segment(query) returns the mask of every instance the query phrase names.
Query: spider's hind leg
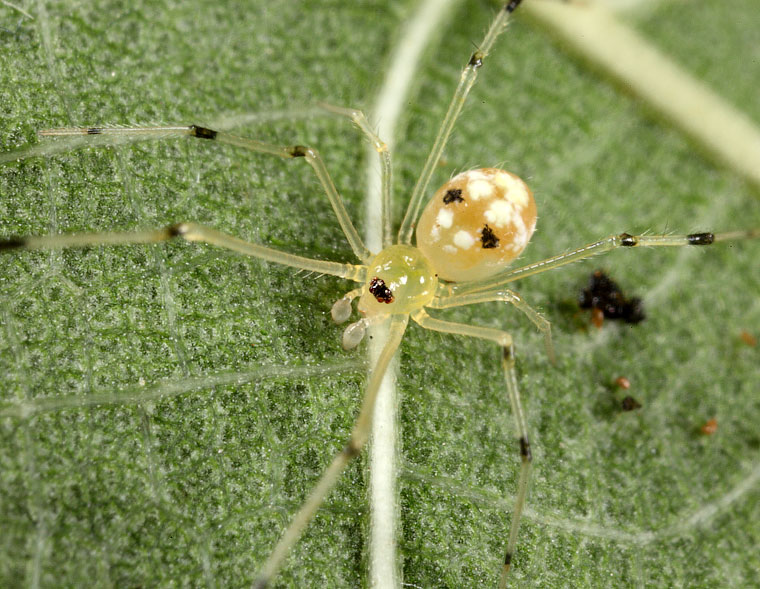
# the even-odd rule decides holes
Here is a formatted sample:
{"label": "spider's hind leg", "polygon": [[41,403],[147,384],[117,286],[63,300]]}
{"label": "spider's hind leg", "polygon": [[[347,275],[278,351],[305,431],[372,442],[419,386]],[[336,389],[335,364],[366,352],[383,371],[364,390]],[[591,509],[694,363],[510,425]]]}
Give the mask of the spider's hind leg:
{"label": "spider's hind leg", "polygon": [[556,359],[551,332],[551,322],[533,308],[517,293],[505,288],[498,288],[470,294],[458,295],[443,295],[435,298],[428,306],[432,308],[442,309],[496,301],[512,304],[528,318],[544,336],[546,352],[551,362],[555,363]]}
{"label": "spider's hind leg", "polygon": [[255,589],[263,589],[269,585],[280,569],[290,550],[301,536],[304,530],[336,483],[341,474],[350,461],[358,456],[370,435],[375,403],[381,384],[390,363],[401,341],[408,322],[408,316],[404,314],[391,316],[388,338],[371,372],[360,410],[349,439],[343,449],[336,454],[331,463],[324,472],[283,534],[264,564],[254,585]]}
{"label": "spider's hind leg", "polygon": [[421,309],[410,315],[418,324],[425,328],[441,332],[469,336],[496,342],[502,349],[502,366],[508,395],[516,427],[521,464],[513,512],[499,587],[501,589],[505,588],[516,544],[517,537],[526,500],[532,463],[532,457],[526,422],[519,393],[515,369],[515,358],[512,337],[507,332],[495,329],[452,322],[433,318]]}

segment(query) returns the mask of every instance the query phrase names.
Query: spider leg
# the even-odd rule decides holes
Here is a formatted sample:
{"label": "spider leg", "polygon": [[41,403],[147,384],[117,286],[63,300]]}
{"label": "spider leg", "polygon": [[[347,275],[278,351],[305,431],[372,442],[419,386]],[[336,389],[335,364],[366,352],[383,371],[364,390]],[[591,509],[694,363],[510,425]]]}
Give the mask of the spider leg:
{"label": "spider leg", "polygon": [[[342,199],[335,186],[322,158],[316,149],[300,145],[285,146],[271,144],[195,125],[183,126],[114,127],[64,128],[42,130],[39,134],[44,137],[64,137],[68,139],[67,149],[81,145],[117,145],[130,142],[152,139],[161,139],[173,137],[187,137],[215,141],[259,153],[263,153],[289,159],[296,158],[303,158],[310,164],[325,192],[351,248],[359,260],[366,262],[372,257],[351,220]],[[18,152],[10,152],[3,155],[0,163],[13,161],[29,157],[50,155],[61,151],[54,144],[46,145],[41,144]]]}
{"label": "spider leg", "polygon": [[392,244],[392,219],[391,208],[392,196],[391,192],[392,180],[392,164],[389,150],[387,144],[380,139],[371,126],[363,112],[357,109],[341,107],[325,103],[317,103],[319,107],[330,113],[349,118],[362,132],[370,141],[373,147],[377,152],[380,159],[381,173],[381,190],[382,244],[384,248]]}
{"label": "spider leg", "polygon": [[520,4],[522,0],[509,0],[494,18],[488,30],[462,72],[456,89],[440,127],[438,133],[418,179],[413,190],[408,206],[398,234],[398,242],[404,244],[411,244],[413,231],[425,198],[427,194],[427,188],[470,91],[476,80],[478,72],[500,34],[504,31],[512,14]]}
{"label": "spider leg", "polygon": [[532,459],[525,418],[520,398],[515,371],[514,346],[511,335],[504,331],[495,329],[452,322],[433,318],[421,309],[411,314],[413,320],[425,328],[441,332],[468,336],[493,341],[502,347],[503,355],[502,364],[507,391],[516,427],[519,444],[519,451],[521,462],[517,491],[499,587],[503,589],[506,585],[507,576],[510,568],[522,515],[526,502]]}
{"label": "spider leg", "polygon": [[438,309],[444,309],[475,304],[498,301],[512,304],[528,318],[544,336],[546,350],[551,362],[555,363],[555,355],[551,332],[551,322],[534,309],[517,293],[507,289],[500,288],[492,290],[462,295],[445,295],[435,298],[427,307]]}
{"label": "spider leg", "polygon": [[203,242],[271,262],[319,273],[337,276],[361,283],[365,281],[366,267],[362,266],[308,258],[291,254],[249,242],[202,225],[191,223],[179,223],[159,229],[128,232],[112,232],[65,234],[45,236],[32,236],[0,240],[0,252],[22,249],[28,250],[94,246],[103,245],[148,244],[157,243],[175,238],[179,238],[192,242]]}
{"label": "spider leg", "polygon": [[461,295],[498,289],[511,282],[556,268],[620,248],[657,247],[690,246],[702,246],[711,245],[723,241],[733,241],[760,238],[760,228],[722,233],[713,233],[709,232],[677,235],[632,235],[625,233],[610,236],[571,251],[509,271],[488,279],[466,283],[445,285],[439,288],[439,295]]}
{"label": "spider leg", "polygon": [[360,411],[347,444],[335,457],[294,517],[265,563],[254,585],[255,589],[265,589],[278,572],[291,547],[295,544],[349,462],[358,455],[369,437],[375,402],[381,383],[389,365],[399,345],[408,322],[408,314],[392,315],[387,340],[370,375]]}

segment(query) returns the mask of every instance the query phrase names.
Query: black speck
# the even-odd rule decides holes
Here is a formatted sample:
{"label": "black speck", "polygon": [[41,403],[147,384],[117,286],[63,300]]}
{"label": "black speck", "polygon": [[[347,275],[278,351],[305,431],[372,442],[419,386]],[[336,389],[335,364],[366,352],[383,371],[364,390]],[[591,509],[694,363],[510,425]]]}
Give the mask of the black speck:
{"label": "black speck", "polygon": [[370,281],[369,292],[375,297],[378,302],[389,304],[393,302],[394,298],[392,291],[388,288],[383,280],[379,277],[375,277]]}
{"label": "black speck", "polygon": [[494,233],[492,229],[486,224],[483,229],[481,237],[482,245],[483,249],[489,249],[496,248],[499,243],[499,239]]}
{"label": "black speck", "polygon": [[216,138],[217,132],[211,129],[195,125],[190,126],[191,131],[191,135],[203,139],[208,139],[212,140]]}
{"label": "black speck", "polygon": [[21,238],[7,238],[9,239],[0,240],[0,250],[7,250],[21,248],[25,246],[26,244],[25,240]]}
{"label": "black speck", "polygon": [[637,297],[626,297],[615,281],[600,270],[596,270],[590,277],[588,287],[580,292],[578,303],[580,308],[601,310],[605,318],[622,320],[634,324],[640,322],[646,318],[642,300]]}
{"label": "black speck", "polygon": [[446,192],[443,198],[443,203],[448,205],[454,202],[464,202],[464,198],[462,196],[462,189],[451,189]]}
{"label": "black speck", "polygon": [[704,233],[696,233],[688,235],[687,237],[689,245],[710,245],[714,243],[714,234],[709,232]]}

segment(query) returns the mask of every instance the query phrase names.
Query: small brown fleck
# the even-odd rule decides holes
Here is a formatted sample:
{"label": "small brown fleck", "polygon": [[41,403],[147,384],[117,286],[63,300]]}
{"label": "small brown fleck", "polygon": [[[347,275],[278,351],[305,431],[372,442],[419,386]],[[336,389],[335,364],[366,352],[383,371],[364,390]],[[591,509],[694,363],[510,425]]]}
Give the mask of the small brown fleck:
{"label": "small brown fleck", "polygon": [[756,347],[758,342],[757,338],[755,337],[746,330],[742,330],[740,334],[741,340],[747,345],[751,347]]}
{"label": "small brown fleck", "polygon": [[626,390],[630,388],[631,385],[629,379],[625,378],[627,377],[620,376],[614,380],[615,384],[615,385],[621,388]]}
{"label": "small brown fleck", "polygon": [[711,435],[717,432],[718,427],[718,423],[716,418],[711,418],[700,427],[700,432],[705,435]]}
{"label": "small brown fleck", "polygon": [[604,313],[602,309],[598,308],[592,308],[591,320],[592,324],[598,329],[602,328],[604,321]]}

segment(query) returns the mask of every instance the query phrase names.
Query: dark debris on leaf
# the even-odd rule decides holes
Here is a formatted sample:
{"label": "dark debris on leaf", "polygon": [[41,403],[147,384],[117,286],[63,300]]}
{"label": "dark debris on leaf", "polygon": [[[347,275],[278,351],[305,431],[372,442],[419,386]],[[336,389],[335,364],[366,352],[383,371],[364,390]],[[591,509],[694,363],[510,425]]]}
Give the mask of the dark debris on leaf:
{"label": "dark debris on leaf", "polygon": [[602,271],[597,269],[591,276],[587,287],[581,291],[578,300],[580,308],[601,311],[604,317],[608,319],[619,320],[634,324],[642,321],[646,318],[642,300],[638,297],[626,297],[615,281]]}

